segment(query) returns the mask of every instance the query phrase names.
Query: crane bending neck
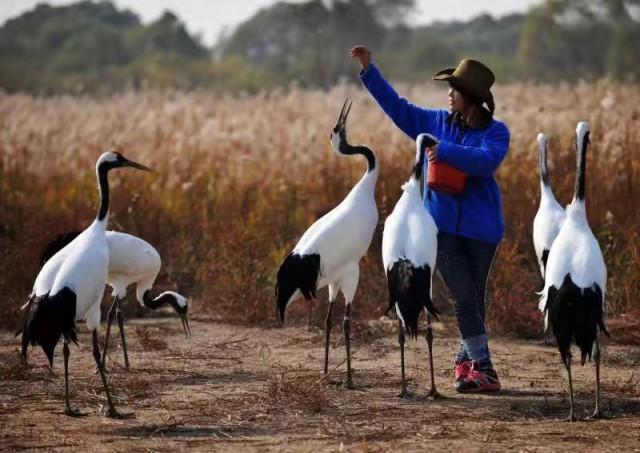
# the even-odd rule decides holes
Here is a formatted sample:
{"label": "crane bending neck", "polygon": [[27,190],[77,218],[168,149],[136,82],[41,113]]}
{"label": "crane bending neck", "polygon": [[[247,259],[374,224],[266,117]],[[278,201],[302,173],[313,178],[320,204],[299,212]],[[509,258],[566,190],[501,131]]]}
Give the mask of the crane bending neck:
{"label": "crane bending neck", "polygon": [[143,295],[142,299],[143,305],[149,308],[154,310],[168,303],[168,300],[159,297],[155,298],[155,299],[151,297],[150,290],[146,290]]}
{"label": "crane bending neck", "polygon": [[345,141],[347,140],[343,140],[340,145],[339,151],[345,155],[353,155],[358,154],[362,155],[366,158],[368,166],[367,171],[368,173],[372,173],[373,171],[377,171],[378,167],[377,162],[377,158],[374,152],[369,148],[363,145],[352,146]]}

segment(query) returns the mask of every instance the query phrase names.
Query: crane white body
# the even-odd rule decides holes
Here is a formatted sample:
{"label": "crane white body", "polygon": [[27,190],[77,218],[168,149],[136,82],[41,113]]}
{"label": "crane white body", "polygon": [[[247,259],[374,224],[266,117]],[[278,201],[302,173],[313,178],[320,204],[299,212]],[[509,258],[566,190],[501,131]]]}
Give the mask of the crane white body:
{"label": "crane white body", "polygon": [[437,250],[437,236],[438,230],[434,220],[423,204],[418,180],[412,179],[402,186],[403,192],[394,209],[385,222],[382,244],[382,257],[385,273],[389,271],[391,265],[401,259],[406,259],[418,268],[428,265],[431,269],[435,269]]}
{"label": "crane white body", "polygon": [[143,305],[143,296],[146,291],[151,289],[160,270],[162,262],[159,254],[156,249],[143,239],[126,233],[111,231],[107,231],[107,239],[111,258],[109,264],[108,283],[113,289],[113,296],[125,299],[127,287],[134,282],[137,286],[136,294],[138,302]]}
{"label": "crane white body", "polygon": [[565,277],[569,274],[573,283],[579,288],[586,289],[597,287],[602,291],[604,308],[604,297],[606,290],[607,270],[600,247],[588,224],[584,200],[574,200],[566,209],[566,219],[550,251],[546,272],[545,284],[539,304],[539,310],[544,311],[546,306],[548,291],[551,287],[561,288]]}
{"label": "crane white body", "polygon": [[[113,297],[125,298],[127,286],[136,283],[136,294],[138,302],[144,306],[144,293],[151,289],[161,268],[162,262],[160,255],[154,247],[143,239],[126,233],[114,231],[106,231],[107,244],[109,251],[109,259],[107,279],[107,285],[112,288]],[[32,294],[41,295],[49,292],[58,271],[70,250],[69,244],[58,252],[46,262],[36,280]],[[168,294],[173,294],[182,306],[188,305],[185,297],[173,291],[167,291],[159,295]]]}
{"label": "crane white body", "polygon": [[[183,296],[173,291],[166,291],[152,299],[150,295],[150,291],[160,270],[162,262],[159,254],[153,246],[141,238],[125,233],[113,231],[107,231],[106,236],[109,253],[109,261],[107,283],[112,289],[114,301],[108,313],[108,322],[102,361],[104,367],[106,363],[106,353],[108,349],[110,328],[114,317],[118,317],[125,361],[125,367],[129,369],[129,364],[124,331],[124,318],[120,310],[120,301],[126,298],[127,287],[136,283],[136,297],[140,305],[152,309],[156,309],[163,305],[169,304],[181,318],[185,334],[189,338],[190,332],[187,315],[188,306],[187,299]],[[42,277],[37,280],[38,294],[43,294],[48,292],[54,276],[72,249],[68,247],[71,243],[56,252],[56,248],[63,244],[77,233],[71,232],[59,236],[47,246],[46,252],[42,259],[45,263],[43,267]],[[55,253],[52,257],[47,259],[48,253]]]}
{"label": "crane white body", "polygon": [[[76,320],[86,320],[88,330],[95,330],[100,324],[100,304],[107,279],[109,263],[109,249],[106,237],[106,226],[108,222],[108,214],[101,220],[97,219],[86,229],[45,264],[36,278],[31,295],[38,297],[45,295],[54,296],[66,286],[76,294]],[[104,154],[96,165],[99,166],[103,160]]]}
{"label": "crane white body", "polygon": [[548,256],[554,241],[559,233],[566,216],[565,210],[561,206],[554,197],[550,187],[543,187],[539,209],[534,219],[533,228],[533,238],[535,251],[539,266],[542,278],[545,278],[545,254]]}
{"label": "crane white body", "polygon": [[[374,195],[374,190],[378,172],[377,166],[374,171],[365,174],[339,205],[319,219],[305,232],[294,248],[292,253],[301,256],[316,254],[320,255],[320,271],[317,289],[323,288],[329,284],[342,290],[346,301],[351,302],[357,288],[359,273],[359,262],[366,253],[370,245],[378,220],[378,213]],[[291,297],[288,304],[302,295],[298,289]]]}

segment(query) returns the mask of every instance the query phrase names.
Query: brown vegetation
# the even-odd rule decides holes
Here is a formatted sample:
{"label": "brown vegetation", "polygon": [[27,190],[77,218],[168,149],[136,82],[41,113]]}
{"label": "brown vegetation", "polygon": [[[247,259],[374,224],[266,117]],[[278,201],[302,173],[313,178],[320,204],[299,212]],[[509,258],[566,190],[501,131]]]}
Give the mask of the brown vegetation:
{"label": "brown vegetation", "polygon": [[[291,90],[243,97],[220,97],[204,92],[132,93],[101,99],[78,97],[36,98],[22,95],[0,96],[0,288],[3,325],[15,328],[20,308],[36,276],[38,255],[48,238],[67,230],[85,227],[94,216],[97,203],[94,162],[102,150],[112,147],[158,171],[155,177],[124,170],[113,173],[111,227],[142,236],[157,247],[164,259],[159,285],[178,289],[195,301],[193,310],[236,322],[256,323],[274,319],[273,277],[280,262],[309,224],[340,201],[364,171],[364,161],[337,156],[330,151],[328,136],[345,96],[356,99],[348,127],[350,141],[368,143],[381,159],[381,173],[376,190],[381,224],[363,264],[355,308],[357,318],[379,317],[387,306],[380,257],[381,227],[410,171],[415,148],[358,86],[339,86],[328,92]],[[498,175],[504,198],[507,232],[494,266],[490,290],[490,320],[493,330],[531,336],[541,331],[535,291],[542,287],[531,244],[531,227],[539,196],[536,135],[541,129],[550,136],[551,177],[557,197],[563,204],[570,201],[574,177],[575,157],[572,144],[576,122],[587,119],[592,125],[592,145],[588,167],[588,214],[592,228],[599,239],[609,271],[607,300],[610,314],[617,315],[639,308],[640,292],[640,116],[640,86],[601,83],[570,86],[507,85],[497,88],[498,115],[512,130],[511,150]],[[399,86],[399,91],[416,103],[435,107],[444,105],[445,92],[425,85]],[[293,315],[302,316],[307,304],[298,303]]]}

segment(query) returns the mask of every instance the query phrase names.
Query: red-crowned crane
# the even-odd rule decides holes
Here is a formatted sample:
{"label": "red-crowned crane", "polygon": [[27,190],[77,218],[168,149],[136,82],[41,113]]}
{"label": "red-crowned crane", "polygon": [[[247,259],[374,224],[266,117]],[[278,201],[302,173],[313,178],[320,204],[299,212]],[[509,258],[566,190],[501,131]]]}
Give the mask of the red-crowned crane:
{"label": "red-crowned crane", "polygon": [[593,355],[596,371],[596,395],[595,408],[592,418],[602,417],[600,406],[600,352],[598,338],[599,330],[608,335],[604,322],[605,299],[607,272],[600,247],[588,224],[585,205],[586,158],[589,141],[590,128],[588,122],[579,122],[576,129],[577,170],[573,202],[566,208],[566,218],[551,248],[547,262],[545,284],[539,306],[544,313],[551,329],[557,341],[562,360],[568,374],[570,399],[569,421],[576,421],[571,370],[571,344],[575,343],[580,348],[582,364]]}
{"label": "red-crowned crane", "polygon": [[106,235],[106,226],[108,222],[109,198],[108,171],[116,168],[129,167],[149,171],[147,167],[134,162],[115,152],[104,152],[95,164],[100,194],[100,204],[97,215],[93,223],[56,255],[46,262],[36,279],[33,290],[25,307],[26,311],[22,328],[22,355],[25,360],[29,344],[42,346],[51,366],[55,348],[61,336],[64,336],[63,349],[65,376],[65,414],[72,416],[82,415],[70,407],[68,374],[69,348],[68,343],[72,341],[77,343],[75,320],[84,320],[93,337],[93,356],[99,370],[105,390],[108,404],[107,417],[120,417],[113,404],[105,374],[101,362],[97,331],[100,321],[100,304],[106,283],[109,263],[109,251]]}
{"label": "red-crowned crane", "polygon": [[[102,363],[105,367],[110,337],[111,324],[117,318],[123,349],[125,368],[130,368],[124,329],[124,317],[120,309],[121,300],[126,299],[127,287],[132,284],[136,284],[136,293],[138,302],[143,306],[153,310],[165,306],[169,306],[179,315],[187,340],[190,336],[190,329],[188,321],[188,303],[185,297],[174,291],[166,291],[153,298],[150,291],[161,268],[161,257],[155,248],[141,238],[125,233],[107,230],[106,234],[109,251],[109,267],[107,283],[112,289],[114,299],[107,316],[108,320],[103,351]],[[41,264],[60,251],[80,233],[76,232],[68,232],[60,235],[50,242],[41,256]]]}
{"label": "red-crowned crane", "polygon": [[324,373],[328,374],[329,341],[330,337],[332,308],[340,290],[343,294],[346,306],[343,324],[347,358],[347,378],[345,384],[346,388],[353,388],[351,368],[350,337],[351,305],[356,291],[359,278],[359,262],[369,248],[378,220],[378,213],[374,195],[374,191],[379,171],[376,156],[371,149],[363,145],[353,146],[347,142],[346,131],[346,123],[351,104],[344,103],[337,122],[332,131],[330,140],[334,150],[341,155],[362,155],[367,159],[368,168],[364,175],[341,203],[310,226],[289,255],[285,259],[278,270],[275,288],[278,318],[284,322],[285,309],[296,299],[301,296],[308,300],[316,299],[316,289],[328,286],[329,296],[329,304],[325,324],[325,354]]}
{"label": "red-crowned crane", "polygon": [[432,348],[433,338],[431,316],[437,317],[437,311],[433,305],[431,284],[437,256],[437,227],[429,212],[424,206],[420,188],[420,176],[423,170],[425,152],[426,148],[438,144],[436,138],[428,134],[420,134],[416,140],[417,150],[413,172],[408,182],[403,185],[403,193],[385,222],[382,243],[382,257],[388,284],[389,298],[389,310],[395,308],[399,323],[399,342],[400,346],[402,383],[400,397],[408,396],[405,379],[404,350],[405,339],[404,330],[413,338],[417,337],[419,315],[424,311],[427,318],[427,340],[429,355],[431,386],[428,396],[434,397],[438,395],[435,384]]}

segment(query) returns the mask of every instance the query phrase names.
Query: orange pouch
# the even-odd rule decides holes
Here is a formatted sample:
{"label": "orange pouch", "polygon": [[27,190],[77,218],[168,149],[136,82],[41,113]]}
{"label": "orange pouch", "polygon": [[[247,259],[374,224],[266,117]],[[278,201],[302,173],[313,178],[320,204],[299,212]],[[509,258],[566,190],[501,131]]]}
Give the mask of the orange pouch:
{"label": "orange pouch", "polygon": [[465,186],[467,175],[464,173],[445,163],[436,161],[428,164],[427,184],[429,189],[444,193],[451,195],[457,195],[463,192]]}

